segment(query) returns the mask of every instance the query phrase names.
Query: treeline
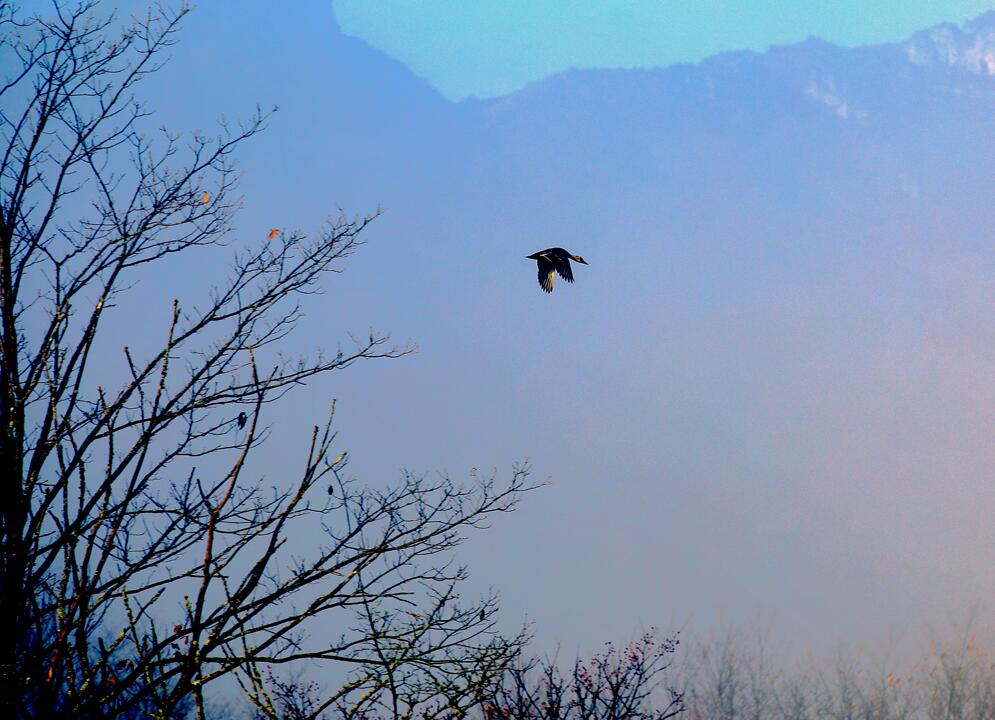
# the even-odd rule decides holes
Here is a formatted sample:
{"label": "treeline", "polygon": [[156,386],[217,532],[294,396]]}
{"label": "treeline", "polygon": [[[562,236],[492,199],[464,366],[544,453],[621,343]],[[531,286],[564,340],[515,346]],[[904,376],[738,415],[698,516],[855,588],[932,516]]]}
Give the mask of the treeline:
{"label": "treeline", "polygon": [[995,655],[991,639],[969,628],[957,634],[955,640],[933,641],[911,661],[881,659],[869,660],[842,653],[833,662],[790,663],[779,658],[779,652],[763,640],[750,641],[741,634],[731,633],[718,640],[691,644],[675,666],[676,676],[671,683],[683,692],[689,710],[685,716],[691,720],[992,720],[995,716]]}

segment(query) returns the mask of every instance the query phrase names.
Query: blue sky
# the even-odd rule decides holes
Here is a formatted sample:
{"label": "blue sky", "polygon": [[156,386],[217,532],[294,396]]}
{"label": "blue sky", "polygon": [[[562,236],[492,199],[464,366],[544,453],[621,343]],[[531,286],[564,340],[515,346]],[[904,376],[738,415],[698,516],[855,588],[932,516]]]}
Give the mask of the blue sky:
{"label": "blue sky", "polygon": [[694,62],[719,52],[748,49],[762,50],[773,44],[793,43],[812,35],[846,46],[897,41],[920,29],[946,21],[959,22],[995,7],[991,0],[665,0],[432,0],[334,0],[335,11],[342,29],[399,59],[450,98],[497,96],[570,67],[619,67],[664,66],[679,62]]}

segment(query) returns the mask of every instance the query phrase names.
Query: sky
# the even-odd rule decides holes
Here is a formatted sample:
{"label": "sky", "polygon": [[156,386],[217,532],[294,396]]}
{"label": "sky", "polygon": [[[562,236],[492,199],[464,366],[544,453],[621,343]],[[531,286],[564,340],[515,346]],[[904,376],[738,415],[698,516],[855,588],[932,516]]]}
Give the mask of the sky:
{"label": "sky", "polygon": [[721,52],[744,50],[762,51],[772,45],[795,43],[811,35],[846,46],[900,41],[917,30],[945,22],[961,22],[995,6],[990,0],[707,0],[545,0],[480,0],[472,2],[461,0],[334,0],[335,11],[342,29],[399,59],[451,99],[497,96],[571,67],[661,67],[680,62],[694,62]]}
{"label": "sky", "polygon": [[[595,12],[560,49],[527,33],[485,63],[456,62],[449,74],[418,63],[498,43],[459,11],[480,4],[409,3],[388,17],[388,3],[362,3],[400,28],[429,6],[439,13],[416,45],[386,55],[337,33],[331,2],[307,0],[297,3],[202,4],[191,13],[170,64],[144,87],[156,124],[181,132],[209,131],[219,117],[244,118],[257,106],[281,108],[240,154],[245,201],[232,241],[235,248],[275,227],[316,231],[328,215],[387,209],[366,233],[368,242],[305,308],[306,318],[288,349],[308,353],[374,328],[418,345],[418,354],[401,360],[360,364],[290,395],[272,419],[274,435],[254,471],[278,482],[334,396],[339,440],[359,482],[389,485],[402,470],[466,478],[473,467],[506,477],[513,462],[529,458],[536,478],[552,482],[465,546],[473,587],[500,591],[508,630],[533,621],[539,648],[589,651],[652,625],[696,634],[721,625],[773,621],[796,643],[822,650],[907,635],[992,596],[993,429],[992,240],[981,232],[992,207],[990,182],[992,112],[965,119],[941,103],[972,102],[973,93],[949,94],[901,113],[908,96],[874,98],[874,77],[805,76],[797,96],[753,97],[754,85],[723,84],[722,73],[687,80],[686,119],[648,94],[624,112],[598,92],[620,92],[607,76],[575,78],[577,92],[522,93],[485,108],[486,127],[463,124],[473,105],[450,102],[414,76],[425,76],[448,97],[506,92],[570,63],[614,66],[648,61],[613,48],[640,46],[634,23],[630,42],[594,40],[606,25]],[[718,24],[683,16],[681,58],[824,33],[841,42],[861,42],[850,14],[806,13],[786,21],[773,9],[752,15],[756,28],[713,6]],[[202,256],[164,283],[135,288],[141,301],[118,309],[119,333],[154,333],[173,296],[197,298],[226,269],[222,252]],[[982,9],[967,3],[865,3],[883,40]],[[560,243],[591,261],[549,297],[539,291],[525,254]],[[628,146],[627,137],[655,137],[656,123],[693,144]],[[946,153],[978,175],[963,198],[946,192],[962,170],[941,161]],[[380,45],[359,30],[358,3],[336,3],[345,30]],[[951,127],[950,117],[965,121],[934,148],[920,128]],[[704,25],[725,28],[719,39],[694,30]],[[848,92],[851,114],[841,119],[839,95]]]}

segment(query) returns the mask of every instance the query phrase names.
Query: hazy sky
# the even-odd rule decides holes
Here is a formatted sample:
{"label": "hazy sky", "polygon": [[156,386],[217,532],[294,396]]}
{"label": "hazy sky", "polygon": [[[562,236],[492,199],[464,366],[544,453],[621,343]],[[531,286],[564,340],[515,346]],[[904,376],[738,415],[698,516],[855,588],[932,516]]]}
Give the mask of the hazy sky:
{"label": "hazy sky", "polygon": [[[979,174],[966,199],[944,193],[961,172],[941,159],[971,143],[992,158],[991,112],[973,120],[978,138],[950,131],[947,146],[906,159],[906,150],[933,147],[907,126],[861,129],[859,96],[847,121],[819,98],[856,90],[820,76],[779,104],[751,103],[753,85],[705,88],[729,106],[700,104],[687,126],[708,125],[702,145],[611,155],[597,129],[602,105],[594,90],[570,127],[544,127],[541,105],[530,115],[508,100],[490,115],[501,139],[458,125],[469,105],[447,102],[389,58],[337,33],[329,0],[290,3],[200,3],[188,20],[170,64],[145,87],[158,124],[179,132],[210,131],[219,117],[245,118],[257,104],[280,107],[266,132],[242,148],[244,205],[232,247],[279,227],[315,231],[340,205],[353,214],[384,205],[388,212],[367,231],[368,242],[306,307],[307,318],[287,349],[307,353],[373,327],[419,344],[419,354],[401,360],[359,365],[296,392],[271,416],[275,434],[254,470],[275,481],[297,464],[310,427],[337,397],[339,440],[359,480],[383,486],[403,469],[465,477],[473,466],[506,476],[513,461],[531,458],[537,478],[555,481],[465,547],[474,587],[499,590],[509,631],[529,617],[544,650],[562,643],[567,654],[656,625],[693,630],[772,617],[795,641],[827,647],[906,633],[994,595],[992,516],[995,499],[992,242],[980,229],[992,207],[990,175]],[[349,2],[338,3],[347,30],[388,45],[375,28],[393,28],[398,57],[451,94],[500,92],[568,64],[663,62],[818,33],[846,43],[876,38],[896,39],[923,25],[971,14],[989,2],[768,3],[744,20],[732,4],[680,3],[712,9],[693,16],[673,3],[624,2],[634,17],[573,17],[570,34],[559,31],[562,14],[532,15],[536,8],[603,7],[602,3]],[[226,269],[223,251],[201,254],[167,282],[135,289],[142,301],[117,310],[122,333],[156,333],[173,297],[196,297]],[[524,254],[559,243],[589,258],[574,284],[543,295]],[[645,118],[630,108],[612,108],[635,133],[685,125],[666,108],[647,104]],[[665,28],[673,54],[650,55],[653,25]],[[752,149],[751,122],[769,130],[764,153]],[[798,117],[758,121],[781,108],[800,108]],[[835,138],[832,148],[804,146],[810,137]],[[477,31],[500,5],[507,18]],[[722,107],[751,108],[752,119],[722,112]],[[898,116],[914,123],[925,111],[918,107]],[[847,156],[859,140],[867,156]],[[585,132],[600,154],[586,153]],[[773,8],[796,8],[787,20]],[[797,218],[803,202],[814,218]]]}
{"label": "hazy sky", "polygon": [[897,41],[920,29],[947,21],[960,22],[995,6],[991,0],[582,0],[432,0],[334,0],[334,7],[343,30],[400,59],[450,98],[496,96],[570,67],[619,67],[664,66],[679,62],[693,62],[720,52],[745,49],[762,50],[773,44],[793,43],[812,35],[846,46]]}

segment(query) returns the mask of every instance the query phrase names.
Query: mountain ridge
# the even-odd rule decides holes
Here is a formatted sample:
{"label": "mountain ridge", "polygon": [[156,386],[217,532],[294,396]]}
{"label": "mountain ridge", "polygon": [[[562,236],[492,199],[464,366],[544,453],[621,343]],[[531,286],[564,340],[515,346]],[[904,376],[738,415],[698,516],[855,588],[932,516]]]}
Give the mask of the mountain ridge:
{"label": "mountain ridge", "polygon": [[529,95],[534,89],[579,73],[615,73],[656,74],[663,72],[728,65],[737,61],[762,59],[766,57],[795,56],[799,50],[807,51],[854,53],[888,50],[903,55],[910,64],[924,66],[933,65],[960,68],[976,75],[995,77],[995,8],[958,24],[949,22],[922,29],[897,42],[849,46],[840,45],[811,34],[799,42],[772,45],[763,51],[747,50],[732,50],[711,55],[695,62],[680,62],[667,65],[619,67],[572,67],[530,82],[506,94],[481,98],[473,96],[456,100],[447,98],[426,78],[414,72],[400,60],[357,37],[346,34],[338,24],[333,6],[333,35],[364,47],[364,55],[377,54],[404,71],[417,84],[427,88],[448,104],[472,106],[500,102],[524,92]]}
{"label": "mountain ridge", "polygon": [[708,57],[696,63],[679,63],[663,67],[635,68],[572,68],[528,84],[508,95],[488,99],[462,100],[462,104],[487,108],[503,108],[546,93],[563,93],[584,85],[586,95],[594,95],[591,86],[607,87],[613,84],[649,84],[701,80],[714,83],[720,76],[741,75],[752,70],[778,75],[784,84],[795,87],[812,99],[824,104],[841,119],[866,118],[867,111],[854,110],[845,98],[839,97],[835,77],[825,80],[816,76],[822,66],[832,65],[835,71],[857,68],[867,62],[880,65],[892,80],[905,80],[912,71],[955,71],[946,80],[970,82],[973,78],[987,81],[995,77],[995,9],[971,19],[959,26],[948,23],[919,31],[901,42],[851,47],[841,46],[812,35],[799,43],[772,46],[762,52],[747,50],[732,51]]}

